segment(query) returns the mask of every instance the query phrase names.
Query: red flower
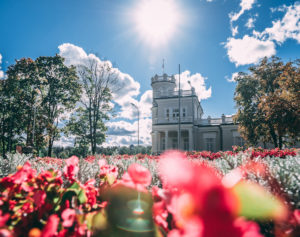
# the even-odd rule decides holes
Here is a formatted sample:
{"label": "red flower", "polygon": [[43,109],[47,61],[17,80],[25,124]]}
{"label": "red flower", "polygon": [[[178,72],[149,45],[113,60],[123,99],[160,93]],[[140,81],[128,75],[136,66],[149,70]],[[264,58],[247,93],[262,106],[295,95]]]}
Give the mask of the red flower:
{"label": "red flower", "polygon": [[37,207],[38,208],[39,208],[45,203],[46,195],[45,191],[41,190],[38,190],[34,195],[33,197],[34,201],[34,203]]}
{"label": "red flower", "polygon": [[116,166],[110,165],[107,164],[106,160],[102,159],[101,158],[98,162],[98,164],[100,168],[100,178],[103,178],[108,175],[112,175],[115,179],[117,179],[118,173],[118,168]]}
{"label": "red flower", "polygon": [[4,226],[5,226],[6,223],[10,217],[11,216],[7,213],[3,215],[2,214],[2,210],[0,210],[0,228]]}
{"label": "red flower", "polygon": [[299,226],[300,224],[300,209],[298,209],[293,212],[294,217],[298,224]]}
{"label": "red flower", "polygon": [[19,169],[15,174],[11,176],[12,179],[15,184],[21,184],[26,181],[33,178],[35,176],[36,172],[34,169],[31,169],[31,166],[29,162],[28,161],[22,166],[24,167],[19,168]]}
{"label": "red flower", "polygon": [[242,223],[243,229],[235,224],[236,216],[239,206],[236,196],[222,184],[221,179],[216,170],[204,163],[193,163],[187,160],[183,154],[175,151],[171,151],[164,154],[159,164],[159,170],[164,186],[169,192],[170,196],[165,199],[168,211],[172,213],[174,218],[175,224],[180,231],[171,231],[170,236],[193,236],[216,237],[220,236],[233,237],[241,237],[245,233],[250,231],[256,234],[252,236],[260,236],[256,229],[248,227],[247,223]]}
{"label": "red flower", "polygon": [[245,237],[262,237],[264,236],[259,233],[259,228],[258,224],[252,221],[247,221],[243,218],[241,217],[236,219],[234,225],[239,229],[241,233],[240,236]]}
{"label": "red flower", "polygon": [[9,230],[5,229],[0,229],[0,236],[3,237],[13,237],[13,236]]}
{"label": "red flower", "polygon": [[98,194],[97,190],[94,186],[95,182],[95,179],[92,179],[88,181],[84,184],[85,193],[87,197],[87,203],[92,207],[97,204],[97,194]]}
{"label": "red flower", "polygon": [[76,215],[76,213],[74,209],[67,208],[69,209],[65,209],[62,213],[62,217],[63,221],[62,225],[65,227],[71,227],[73,225]]}
{"label": "red flower", "polygon": [[54,214],[50,216],[47,223],[44,227],[42,232],[42,236],[45,237],[51,237],[55,236],[57,232],[57,228],[59,224],[59,217],[56,215]]}
{"label": "red flower", "polygon": [[132,164],[131,164],[128,169],[128,173],[130,176],[132,180],[135,184],[139,184],[142,185],[147,186],[151,184],[151,175],[148,169],[136,163]]}
{"label": "red flower", "polygon": [[67,166],[65,167],[64,168],[64,176],[69,180],[72,182],[76,181],[75,180],[75,175],[78,173],[79,169],[78,164],[79,160],[78,157],[74,156],[73,156],[65,161]]}

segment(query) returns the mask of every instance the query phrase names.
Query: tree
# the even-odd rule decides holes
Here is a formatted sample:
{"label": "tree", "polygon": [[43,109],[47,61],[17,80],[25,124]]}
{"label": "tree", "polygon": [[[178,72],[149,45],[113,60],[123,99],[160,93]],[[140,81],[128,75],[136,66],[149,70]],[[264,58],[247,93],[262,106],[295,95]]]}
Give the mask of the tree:
{"label": "tree", "polygon": [[101,144],[105,141],[105,133],[106,129],[104,121],[109,119],[109,113],[111,109],[110,103],[112,98],[112,93],[118,91],[117,80],[117,75],[109,62],[103,62],[96,59],[92,59],[87,62],[87,64],[78,66],[78,73],[82,87],[82,95],[79,107],[73,115],[67,127],[67,133],[75,135],[76,139],[76,144],[80,146],[85,145],[88,140],[92,154],[95,154],[97,146]]}
{"label": "tree", "polygon": [[65,113],[74,108],[75,104],[79,100],[81,89],[76,72],[76,67],[68,67],[64,65],[64,59],[57,55],[53,57],[38,57],[35,61],[29,58],[17,60],[15,64],[10,66],[7,71],[7,78],[0,81],[0,126],[1,130],[0,139],[0,147],[3,157],[6,152],[12,152],[13,148],[16,144],[25,142],[26,147],[34,148],[38,151],[48,144],[48,156],[51,156],[52,149],[54,140],[60,135],[59,122]]}
{"label": "tree", "polygon": [[282,148],[283,144],[287,138],[295,142],[299,139],[300,125],[300,98],[299,93],[300,89],[299,68],[299,61],[284,63],[277,57],[272,57],[269,61],[266,57],[257,65],[249,68],[250,74],[240,72],[236,78],[237,84],[235,92],[235,99],[238,110],[234,120],[239,124],[239,129],[243,137],[252,145],[256,145],[259,141],[266,142],[272,142],[275,147]]}
{"label": "tree", "polygon": [[1,81],[2,86],[0,90],[1,104],[0,118],[1,122],[1,144],[2,154],[4,157],[6,152],[12,152],[13,147],[18,143],[23,141],[23,134],[25,134],[26,144],[28,146],[33,146],[33,129],[34,105],[38,94],[37,93],[36,87],[38,79],[36,66],[33,60],[29,58],[23,58],[15,62],[17,63],[8,67],[7,74],[7,78]]}
{"label": "tree", "polygon": [[40,112],[44,115],[45,123],[46,140],[48,144],[48,156],[51,156],[53,144],[55,140],[59,137],[60,132],[59,125],[59,119],[62,119],[63,115],[67,112],[72,110],[75,106],[80,97],[81,88],[78,79],[76,72],[76,68],[72,66],[68,67],[64,64],[64,60],[61,56],[57,55],[53,57],[40,57],[36,59],[36,66],[37,64],[39,78],[41,78],[41,86],[39,87],[39,91],[41,98],[41,105],[42,111]]}

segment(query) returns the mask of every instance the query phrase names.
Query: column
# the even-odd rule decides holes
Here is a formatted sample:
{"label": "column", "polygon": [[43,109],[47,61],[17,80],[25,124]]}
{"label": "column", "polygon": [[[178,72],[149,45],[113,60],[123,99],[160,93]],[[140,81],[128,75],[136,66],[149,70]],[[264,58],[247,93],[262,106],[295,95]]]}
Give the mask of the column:
{"label": "column", "polygon": [[168,132],[166,129],[165,134],[165,150],[168,150],[169,146],[168,145]]}
{"label": "column", "polygon": [[158,131],[155,131],[154,134],[154,148],[155,148],[153,152],[156,153],[158,153]]}
{"label": "column", "polygon": [[191,128],[187,131],[189,131],[189,151],[195,150],[194,149],[193,143],[194,145],[193,138],[193,128]]}

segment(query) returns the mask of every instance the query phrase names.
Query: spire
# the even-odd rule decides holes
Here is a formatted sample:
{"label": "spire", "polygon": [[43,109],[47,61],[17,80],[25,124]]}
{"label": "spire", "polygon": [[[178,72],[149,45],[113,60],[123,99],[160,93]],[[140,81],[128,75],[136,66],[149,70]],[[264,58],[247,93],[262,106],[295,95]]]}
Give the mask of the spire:
{"label": "spire", "polygon": [[164,75],[165,72],[165,60],[163,58],[162,69]]}

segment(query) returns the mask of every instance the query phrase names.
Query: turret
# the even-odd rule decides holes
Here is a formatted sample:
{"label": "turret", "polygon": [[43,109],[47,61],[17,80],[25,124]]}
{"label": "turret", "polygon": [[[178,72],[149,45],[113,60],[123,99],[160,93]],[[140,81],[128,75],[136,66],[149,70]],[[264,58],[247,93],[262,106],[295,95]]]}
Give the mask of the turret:
{"label": "turret", "polygon": [[155,75],[155,76],[151,78],[151,84],[153,91],[153,97],[154,99],[157,98],[170,96],[174,94],[175,86],[176,88],[175,78],[172,74],[172,76],[168,76],[165,72],[162,76]]}

